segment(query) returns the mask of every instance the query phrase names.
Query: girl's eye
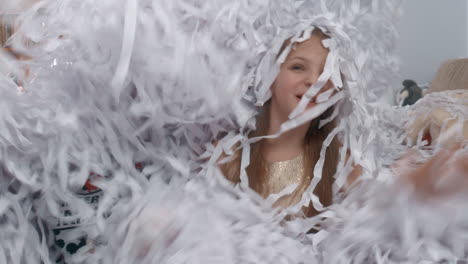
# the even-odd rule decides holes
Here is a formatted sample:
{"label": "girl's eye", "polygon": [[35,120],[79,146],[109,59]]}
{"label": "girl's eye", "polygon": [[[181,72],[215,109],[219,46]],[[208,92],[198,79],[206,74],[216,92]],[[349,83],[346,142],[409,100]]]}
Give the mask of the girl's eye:
{"label": "girl's eye", "polygon": [[304,70],[304,66],[300,65],[294,65],[290,68],[293,70],[298,71]]}

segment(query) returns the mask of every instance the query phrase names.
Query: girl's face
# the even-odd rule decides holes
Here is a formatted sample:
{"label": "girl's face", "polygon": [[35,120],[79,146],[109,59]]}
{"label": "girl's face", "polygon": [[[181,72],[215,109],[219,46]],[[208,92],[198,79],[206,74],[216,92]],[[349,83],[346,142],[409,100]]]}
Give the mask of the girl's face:
{"label": "girl's face", "polygon": [[[322,44],[323,38],[314,33],[311,38],[303,42],[296,44],[295,49],[292,50],[284,62],[280,67],[280,71],[271,88],[272,92],[271,110],[282,120],[286,120],[288,116],[297,105],[303,95],[317,80],[323,71],[326,59],[329,51]],[[319,94],[333,88],[332,82],[328,81],[318,94],[308,103],[308,108],[312,107],[316,104],[315,100]]]}

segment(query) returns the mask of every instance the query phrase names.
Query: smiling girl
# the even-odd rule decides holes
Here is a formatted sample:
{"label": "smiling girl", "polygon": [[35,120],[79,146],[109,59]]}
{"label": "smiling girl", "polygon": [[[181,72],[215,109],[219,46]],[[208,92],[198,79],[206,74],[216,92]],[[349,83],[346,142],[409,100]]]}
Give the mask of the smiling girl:
{"label": "smiling girl", "polygon": [[[309,185],[313,176],[313,169],[319,158],[323,142],[336,125],[333,121],[319,128],[319,121],[331,116],[333,106],[319,117],[305,124],[283,133],[278,138],[265,139],[255,143],[251,146],[250,165],[246,168],[250,187],[265,198],[272,194],[278,193],[291,184],[297,184],[296,189],[290,194],[283,197],[276,202],[275,207],[285,208],[298,202],[305,190]],[[329,51],[321,42],[328,37],[319,29],[315,29],[308,40],[294,44],[293,48],[280,67],[280,71],[271,87],[272,96],[270,100],[266,102],[256,119],[257,129],[249,135],[250,138],[273,134],[279,131],[281,125],[288,120],[288,116],[296,107],[304,94],[317,80],[324,70],[325,62]],[[335,138],[327,149],[322,177],[314,192],[325,206],[332,203],[332,185],[338,158],[339,144]],[[240,176],[241,150],[238,150],[230,163],[220,165],[224,175],[230,180],[236,183],[240,182]],[[329,80],[322,88],[318,94],[309,101],[307,108],[312,108],[317,104],[316,100],[318,95],[335,88]],[[304,212],[308,216],[317,215],[317,211],[310,205]],[[289,41],[286,42],[282,49],[287,46]]]}

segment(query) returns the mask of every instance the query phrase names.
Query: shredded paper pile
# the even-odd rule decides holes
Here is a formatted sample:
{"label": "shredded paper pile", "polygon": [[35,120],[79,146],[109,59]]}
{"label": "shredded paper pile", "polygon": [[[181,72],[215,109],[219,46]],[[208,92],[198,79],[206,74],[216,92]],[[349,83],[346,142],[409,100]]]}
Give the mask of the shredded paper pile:
{"label": "shredded paper pile", "polygon": [[[43,0],[17,15],[15,33],[7,43],[27,59],[17,60],[6,53],[0,53],[0,165],[0,263],[55,263],[53,227],[60,223],[77,223],[77,228],[67,231],[68,241],[85,237],[86,243],[76,253],[63,256],[67,263],[447,263],[465,259],[468,247],[468,209],[463,197],[431,203],[413,198],[411,190],[397,181],[391,166],[408,148],[404,130],[417,116],[408,112],[426,114],[428,107],[452,105],[455,97],[444,94],[429,96],[413,107],[397,108],[380,103],[396,74],[398,63],[394,50],[397,34],[395,24],[400,14],[400,2],[395,0],[172,0]],[[292,44],[307,39],[315,27],[329,35],[323,44],[330,50],[323,73],[303,98],[276,136],[320,115],[326,106],[335,105],[336,128],[325,141],[320,159],[314,169],[315,178],[298,204],[281,211],[270,208],[275,199],[262,199],[243,181],[237,187],[224,178],[216,163],[222,155],[232,154],[233,147],[242,146],[241,180],[246,178],[245,169],[249,162],[249,145],[257,140],[247,136],[255,127],[255,115],[271,95],[269,89]],[[337,136],[342,143],[334,188],[336,200],[330,207],[324,207],[312,192],[321,174],[326,146]],[[317,93],[328,79],[340,90],[320,106],[305,111],[308,100]],[[342,190],[353,164],[363,167],[362,183],[343,196]],[[102,192],[98,203],[91,203],[78,195],[91,177],[94,187]],[[296,218],[286,221],[285,216],[297,213],[311,201],[323,213],[311,218]],[[455,115],[467,118],[466,99],[459,108],[452,107]],[[278,52],[286,39],[291,39],[291,45],[278,57]],[[6,14],[16,3],[2,3]],[[428,159],[434,151],[426,150],[421,154]],[[425,145],[418,136],[415,145]]]}

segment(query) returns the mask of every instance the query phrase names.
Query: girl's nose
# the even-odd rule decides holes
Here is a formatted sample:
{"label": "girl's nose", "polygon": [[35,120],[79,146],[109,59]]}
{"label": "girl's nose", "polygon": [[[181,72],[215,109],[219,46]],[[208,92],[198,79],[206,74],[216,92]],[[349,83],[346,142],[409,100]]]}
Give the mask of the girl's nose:
{"label": "girl's nose", "polygon": [[318,77],[314,75],[310,75],[306,77],[305,81],[305,85],[308,87],[312,86],[316,81],[317,81]]}

